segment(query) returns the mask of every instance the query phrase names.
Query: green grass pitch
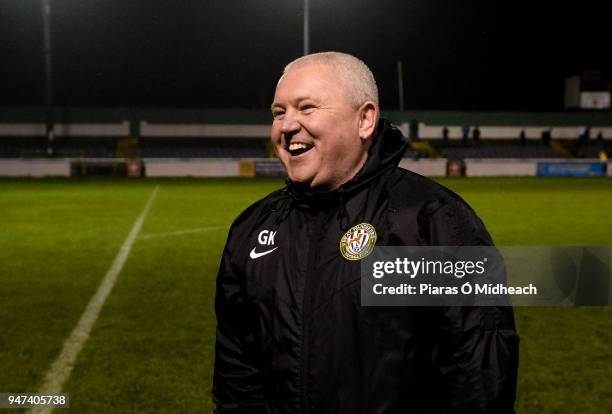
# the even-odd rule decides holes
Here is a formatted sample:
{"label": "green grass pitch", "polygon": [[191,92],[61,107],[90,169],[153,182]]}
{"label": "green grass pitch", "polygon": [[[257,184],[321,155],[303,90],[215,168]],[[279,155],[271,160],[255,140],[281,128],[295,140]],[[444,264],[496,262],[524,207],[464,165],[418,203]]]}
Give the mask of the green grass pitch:
{"label": "green grass pitch", "polygon": [[[283,185],[282,180],[222,179],[126,180],[1,179],[0,184],[0,392],[36,392],[109,267],[155,186],[160,188],[136,242],[63,390],[70,394],[71,412],[82,413],[211,412],[212,405],[210,394],[214,345],[215,320],[213,308],[215,277],[228,226],[238,213],[251,203]],[[517,413],[604,413],[612,407],[612,308],[520,308],[515,311],[521,346]],[[612,245],[612,179],[520,178],[495,179],[445,179],[440,181],[463,196],[478,211],[498,245]]]}

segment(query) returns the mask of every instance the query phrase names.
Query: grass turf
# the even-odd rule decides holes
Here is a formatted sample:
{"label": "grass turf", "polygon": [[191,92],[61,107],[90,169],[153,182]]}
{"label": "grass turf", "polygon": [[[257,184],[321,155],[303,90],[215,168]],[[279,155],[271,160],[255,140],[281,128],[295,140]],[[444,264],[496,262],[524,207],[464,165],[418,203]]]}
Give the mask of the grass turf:
{"label": "grass turf", "polygon": [[[0,392],[35,392],[117,253],[153,188],[160,185],[158,195],[140,233],[148,238],[138,239],[64,389],[70,396],[74,413],[211,412],[210,394],[215,322],[213,307],[215,275],[228,226],[236,215],[253,201],[282,186],[282,181],[227,179],[191,180],[23,180],[0,180]],[[612,406],[612,308],[520,308],[515,311],[521,342],[521,353],[517,407],[518,413],[600,413]],[[498,245],[612,245],[612,179],[527,178],[505,179],[445,179],[440,181],[464,197],[478,211]],[[194,230],[180,234],[165,234],[184,230]]]}

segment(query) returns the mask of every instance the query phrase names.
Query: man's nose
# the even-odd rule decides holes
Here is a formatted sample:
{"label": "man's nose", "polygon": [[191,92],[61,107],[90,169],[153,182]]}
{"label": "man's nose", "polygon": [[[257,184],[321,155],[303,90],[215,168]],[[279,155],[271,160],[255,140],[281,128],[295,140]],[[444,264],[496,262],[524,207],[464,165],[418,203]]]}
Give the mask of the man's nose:
{"label": "man's nose", "polygon": [[297,119],[295,111],[288,110],[284,115],[282,120],[281,127],[281,133],[286,134],[292,134],[298,132],[301,127]]}

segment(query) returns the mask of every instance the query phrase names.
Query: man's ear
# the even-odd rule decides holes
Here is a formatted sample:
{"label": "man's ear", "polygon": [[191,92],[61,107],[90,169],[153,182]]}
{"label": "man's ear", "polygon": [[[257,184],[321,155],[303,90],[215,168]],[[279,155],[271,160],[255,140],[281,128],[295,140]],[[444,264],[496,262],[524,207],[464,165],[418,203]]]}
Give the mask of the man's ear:
{"label": "man's ear", "polygon": [[376,124],[378,117],[378,109],[374,102],[370,101],[364,102],[359,109],[359,135],[362,140],[366,140],[371,137],[374,133],[376,128]]}

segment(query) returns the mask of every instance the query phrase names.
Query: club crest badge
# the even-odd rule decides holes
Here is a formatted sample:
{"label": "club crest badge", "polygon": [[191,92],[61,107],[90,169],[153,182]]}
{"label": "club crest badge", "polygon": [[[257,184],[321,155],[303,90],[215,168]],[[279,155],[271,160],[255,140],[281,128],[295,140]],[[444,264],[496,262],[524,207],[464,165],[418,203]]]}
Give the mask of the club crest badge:
{"label": "club crest badge", "polygon": [[363,259],[371,253],[376,243],[377,235],[375,228],[370,223],[360,223],[347,231],[340,240],[340,244],[339,246],[342,256],[348,260],[354,261]]}

